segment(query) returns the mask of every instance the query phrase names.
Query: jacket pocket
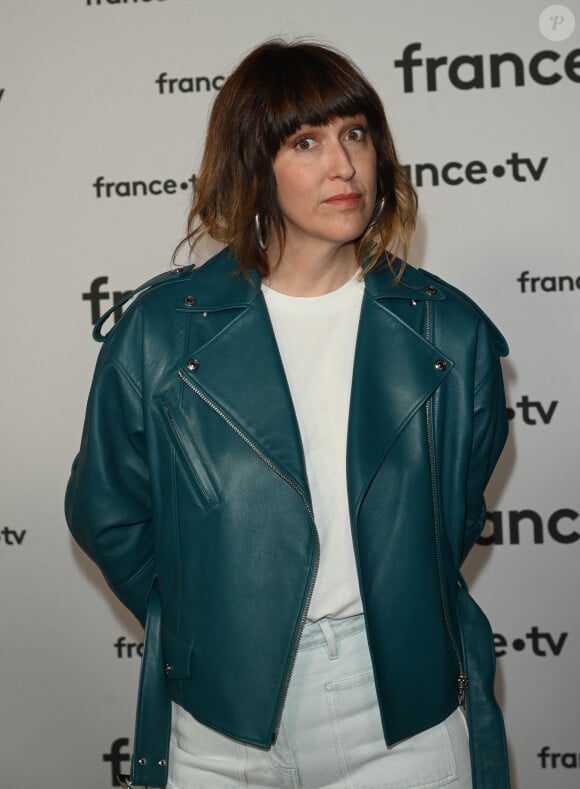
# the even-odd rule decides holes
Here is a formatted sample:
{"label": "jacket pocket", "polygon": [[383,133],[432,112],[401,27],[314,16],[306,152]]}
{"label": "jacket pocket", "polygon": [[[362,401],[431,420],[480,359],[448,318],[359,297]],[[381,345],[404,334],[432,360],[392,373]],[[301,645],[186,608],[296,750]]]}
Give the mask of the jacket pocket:
{"label": "jacket pocket", "polygon": [[203,499],[208,505],[212,506],[218,503],[219,499],[213,483],[202,460],[188,425],[181,412],[174,394],[170,389],[159,396],[159,403],[166,422],[170,429],[170,434],[180,455],[185,462],[190,472],[197,490],[201,493]]}

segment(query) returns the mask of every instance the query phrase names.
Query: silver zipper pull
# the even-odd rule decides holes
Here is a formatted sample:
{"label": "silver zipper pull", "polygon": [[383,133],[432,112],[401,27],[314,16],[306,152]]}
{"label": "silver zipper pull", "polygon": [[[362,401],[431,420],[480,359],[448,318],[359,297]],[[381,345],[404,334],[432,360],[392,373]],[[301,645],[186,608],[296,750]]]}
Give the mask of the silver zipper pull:
{"label": "silver zipper pull", "polygon": [[458,677],[458,700],[459,706],[465,708],[466,698],[466,694],[469,683],[468,677],[462,674]]}

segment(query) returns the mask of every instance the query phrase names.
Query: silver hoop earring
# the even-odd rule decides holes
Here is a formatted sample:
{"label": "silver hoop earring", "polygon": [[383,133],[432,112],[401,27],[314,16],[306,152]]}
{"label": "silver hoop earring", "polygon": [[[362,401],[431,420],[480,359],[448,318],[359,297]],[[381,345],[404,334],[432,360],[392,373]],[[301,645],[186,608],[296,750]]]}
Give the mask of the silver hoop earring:
{"label": "silver hoop earring", "polygon": [[369,227],[376,225],[384,209],[385,205],[385,197],[383,196],[380,201],[378,205],[376,206],[370,221],[369,223]]}
{"label": "silver hoop earring", "polygon": [[256,231],[257,239],[259,246],[263,251],[267,249],[269,240],[268,234],[264,234],[261,222],[260,214],[258,212],[255,216],[255,227]]}

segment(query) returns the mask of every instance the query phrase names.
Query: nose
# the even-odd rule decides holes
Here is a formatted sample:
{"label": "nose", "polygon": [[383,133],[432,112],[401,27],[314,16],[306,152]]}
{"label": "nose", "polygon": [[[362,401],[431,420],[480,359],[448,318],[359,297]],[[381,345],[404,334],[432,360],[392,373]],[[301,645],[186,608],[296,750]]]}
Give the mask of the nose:
{"label": "nose", "polygon": [[350,156],[349,152],[340,140],[335,140],[330,151],[330,178],[339,178],[346,181],[350,180],[354,175],[356,170]]}

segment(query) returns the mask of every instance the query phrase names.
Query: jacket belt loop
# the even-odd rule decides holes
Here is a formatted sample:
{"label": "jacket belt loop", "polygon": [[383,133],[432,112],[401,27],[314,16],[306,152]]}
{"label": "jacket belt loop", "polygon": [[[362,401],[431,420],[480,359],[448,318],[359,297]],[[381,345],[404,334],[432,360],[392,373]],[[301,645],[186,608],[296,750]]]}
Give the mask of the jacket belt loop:
{"label": "jacket belt loop", "polygon": [[139,700],[137,710],[131,771],[131,781],[135,786],[165,787],[167,782],[170,732],[171,728],[171,700],[164,670],[162,642],[162,609],[160,593],[155,581],[149,598],[145,628],[145,636],[139,683]]}

